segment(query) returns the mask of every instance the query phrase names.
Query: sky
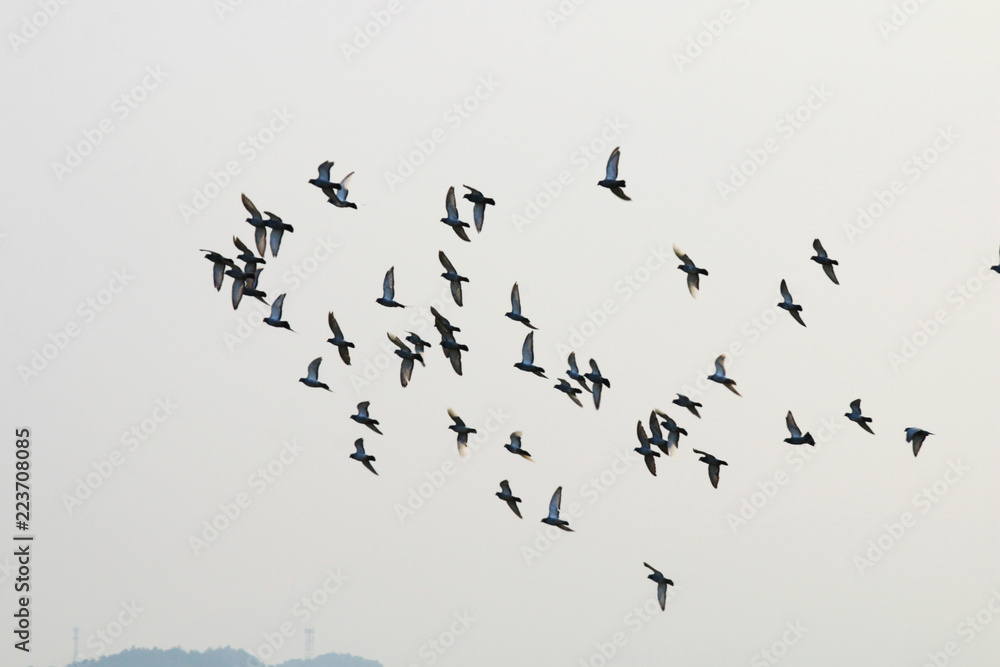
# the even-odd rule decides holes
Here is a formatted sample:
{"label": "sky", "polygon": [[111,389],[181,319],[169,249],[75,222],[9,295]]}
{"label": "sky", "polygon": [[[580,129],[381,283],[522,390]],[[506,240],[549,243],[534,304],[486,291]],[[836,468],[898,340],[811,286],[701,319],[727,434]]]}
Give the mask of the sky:
{"label": "sky", "polygon": [[[70,3],[16,0],[2,7],[5,216],[0,224],[0,280],[6,289],[2,488],[7,516],[14,514],[17,451],[29,451],[29,529],[10,526],[0,562],[6,665],[66,665],[77,626],[81,660],[135,647],[243,647],[268,665],[303,655],[305,629],[314,628],[316,653],[347,652],[394,666],[544,664],[983,665],[1000,650],[1000,457],[995,449],[1000,286],[997,97],[996,3],[721,1],[432,3],[397,0],[357,3],[218,1]],[[234,257],[233,236],[253,240],[240,194],[294,226],[259,278],[268,299],[286,293],[283,315],[295,332],[260,325],[267,308],[247,297],[234,312],[227,284],[217,293],[202,247]],[[635,425],[662,409],[689,431],[653,478],[636,452]],[[610,379],[599,410],[578,407],[552,389],[571,350]],[[468,184],[496,200],[467,244],[440,222],[448,188]],[[30,654],[14,647],[18,541],[30,542]],[[409,330],[434,343],[405,389],[387,336]],[[503,316],[516,281],[546,381],[513,368],[528,328]],[[431,304],[462,329],[464,375],[456,375],[437,347]],[[308,181],[326,159],[336,180],[351,172],[351,209],[332,207]],[[675,244],[709,273],[692,299],[671,248]],[[461,309],[452,302],[436,254],[443,250],[467,282]],[[613,147],[631,202],[597,186]],[[355,345],[348,367],[326,341],[329,310]],[[558,486],[573,534],[540,523]],[[459,458],[448,407],[476,429],[467,458]],[[723,352],[742,397],[704,379]],[[803,310],[804,328],[776,307],[782,278]],[[817,237],[837,264],[837,286],[810,260]],[[375,304],[388,268],[395,267],[397,310]],[[645,561],[675,582],[662,612]],[[694,448],[728,461],[715,490]],[[332,394],[297,382],[317,356]],[[370,401],[381,436],[348,419],[360,401]],[[522,521],[493,495],[505,478],[522,501]],[[359,436],[376,461],[377,478],[348,457]],[[817,445],[786,445],[788,410]],[[872,421],[872,436],[843,417],[856,397]],[[512,431],[521,431],[532,463],[503,450]],[[932,432],[916,458],[903,434],[908,426]],[[700,420],[670,402],[679,391],[702,403]]]}

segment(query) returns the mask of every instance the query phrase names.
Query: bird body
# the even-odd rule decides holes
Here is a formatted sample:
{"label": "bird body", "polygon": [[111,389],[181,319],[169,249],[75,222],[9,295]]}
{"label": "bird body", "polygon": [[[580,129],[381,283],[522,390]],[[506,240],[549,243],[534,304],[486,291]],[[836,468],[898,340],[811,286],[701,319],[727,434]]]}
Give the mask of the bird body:
{"label": "bird body", "polygon": [[522,516],[517,503],[522,502],[521,499],[513,495],[507,479],[500,482],[501,491],[495,493],[496,496],[507,503],[508,507],[513,511],[518,518],[522,518]]}
{"label": "bird body", "polygon": [[868,424],[873,421],[871,418],[863,416],[860,407],[861,400],[860,398],[850,402],[851,412],[849,413],[845,413],[845,417],[854,422],[869,433],[874,434],[872,430]]}
{"label": "bird body", "polygon": [[366,426],[375,432],[381,435],[382,433],[377,427],[379,423],[378,421],[370,417],[368,410],[370,403],[369,401],[358,403],[357,408],[357,414],[351,415],[350,418],[356,422]]}
{"label": "bird body", "polygon": [[331,391],[328,385],[323,383],[318,380],[318,371],[323,357],[320,357],[315,359],[309,364],[306,378],[299,379],[299,381],[309,387],[316,388],[322,388]]}
{"label": "bird body", "polygon": [[803,434],[795,422],[792,412],[788,411],[786,415],[786,426],[790,434],[789,438],[784,439],[784,442],[794,445],[808,444],[815,447],[815,442],[811,434],[807,432]]}
{"label": "bird body", "polygon": [[568,521],[559,518],[562,490],[561,486],[556,489],[550,501],[548,516],[542,519],[541,522],[554,526],[568,532],[574,532],[569,526]]}
{"label": "bird body", "polygon": [[835,284],[839,284],[833,266],[838,265],[838,261],[829,258],[819,239],[815,239],[813,243],[813,247],[817,254],[809,258],[822,266],[825,274]]}
{"label": "bird body", "polygon": [[391,267],[386,273],[383,282],[383,296],[376,299],[376,302],[386,307],[397,307],[401,308],[406,307],[394,300],[394,267]]}
{"label": "bird body", "polygon": [[620,150],[617,146],[610,155],[606,167],[606,173],[605,178],[597,183],[598,185],[609,189],[618,197],[629,202],[630,198],[624,193],[623,189],[626,185],[625,180],[618,180],[618,167],[620,156]]}
{"label": "bird body", "polygon": [[742,396],[736,388],[736,382],[726,376],[724,365],[725,361],[725,355],[721,354],[715,361],[715,370],[714,374],[707,377],[707,379],[726,386],[729,390],[738,396]]}
{"label": "bird body", "polygon": [[544,378],[547,378],[544,374],[544,369],[533,364],[533,330],[526,337],[522,346],[522,361],[514,364],[514,367],[524,371],[532,373]]}
{"label": "bird body", "polygon": [[776,305],[785,310],[802,326],[806,326],[801,317],[802,306],[794,303],[786,284],[786,281],[783,279],[780,284],[780,292],[784,300]]}
{"label": "bird body", "polygon": [[366,454],[362,438],[360,438],[355,441],[355,452],[349,455],[349,458],[360,461],[368,470],[377,475],[378,475],[371,463],[376,460],[374,456]]}

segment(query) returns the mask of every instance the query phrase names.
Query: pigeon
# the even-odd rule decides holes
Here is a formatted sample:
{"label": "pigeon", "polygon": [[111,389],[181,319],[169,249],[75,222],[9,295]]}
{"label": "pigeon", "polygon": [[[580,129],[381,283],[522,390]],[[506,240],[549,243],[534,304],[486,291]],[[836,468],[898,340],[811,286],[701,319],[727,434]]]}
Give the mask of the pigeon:
{"label": "pigeon", "polygon": [[780,286],[780,290],[783,300],[784,301],[776,305],[779,307],[789,312],[796,321],[803,326],[806,326],[799,313],[802,309],[801,306],[793,303],[791,295],[787,288],[785,279],[782,279]]}
{"label": "pigeon", "polygon": [[618,165],[620,156],[620,152],[617,146],[610,155],[607,163],[605,179],[598,182],[598,185],[609,189],[618,197],[629,202],[631,198],[627,196],[622,189],[626,185],[624,180],[618,180]]}
{"label": "pigeon", "polygon": [[467,185],[462,185],[471,192],[462,195],[464,199],[468,200],[474,204],[474,221],[477,233],[481,232],[483,226],[485,209],[486,205],[495,205],[495,201],[491,198],[487,198],[479,191]]}
{"label": "pigeon", "polygon": [[[325,161],[318,166],[318,177],[314,179],[310,179],[308,182],[326,192],[329,189],[335,190],[340,187],[340,183],[334,183],[330,181],[330,170],[334,163],[333,161]],[[326,195],[332,197],[332,191]]]}
{"label": "pigeon", "polygon": [[272,304],[270,316],[262,320],[264,323],[277,328],[284,328],[293,331],[288,322],[281,320],[283,303],[286,294],[283,293],[276,298]]}
{"label": "pigeon", "polygon": [[468,443],[468,435],[471,433],[477,433],[476,429],[468,427],[460,417],[455,413],[453,409],[449,408],[448,414],[454,422],[449,428],[457,433],[457,440],[458,452],[463,459],[466,455],[466,450]]}
{"label": "pigeon", "polygon": [[514,283],[511,294],[512,311],[504,314],[511,319],[522,323],[534,330],[538,329],[528,321],[528,319],[521,315],[521,308],[518,283]]}
{"label": "pigeon", "polygon": [[507,479],[500,482],[501,491],[494,494],[506,503],[518,518],[523,518],[518,507],[517,503],[522,502],[520,498],[513,496]]}
{"label": "pigeon", "polygon": [[387,307],[406,307],[394,300],[394,267],[392,267],[386,272],[383,283],[383,296],[376,299],[376,302]]}
{"label": "pigeon", "polygon": [[378,434],[382,435],[382,432],[377,427],[379,423],[377,420],[372,419],[369,415],[368,408],[370,404],[369,400],[358,404],[357,409],[358,413],[349,417],[356,422],[366,426]]}
{"label": "pigeon", "polygon": [[227,267],[236,269],[234,261],[214,251],[203,249],[201,251],[206,253],[205,258],[213,262],[213,282],[216,289],[220,292]]}
{"label": "pigeon", "polygon": [[926,437],[934,434],[919,428],[909,427],[905,429],[907,443],[908,442],[912,442],[913,452],[915,457],[917,456]]}
{"label": "pigeon", "polygon": [[546,378],[544,374],[544,369],[533,364],[533,332],[529,332],[526,337],[522,346],[522,361],[514,364],[514,367],[527,372],[533,373],[541,377]]}
{"label": "pigeon", "polygon": [[795,422],[792,412],[788,411],[786,418],[786,426],[790,433],[790,437],[785,439],[784,442],[794,445],[808,444],[815,447],[815,442],[811,434],[807,432],[803,435]]}
{"label": "pigeon", "polygon": [[246,281],[247,275],[241,270],[235,267],[224,272],[228,275],[233,278],[233,281],[231,297],[233,309],[236,310],[241,302]]}
{"label": "pigeon", "polygon": [[724,365],[726,355],[722,354],[715,361],[715,373],[707,377],[707,379],[724,385],[731,391],[738,396],[742,396],[735,387],[737,383],[733,380],[726,377]]}
{"label": "pigeon", "polygon": [[647,468],[652,475],[656,477],[656,471],[655,458],[660,456],[660,453],[652,449],[641,420],[637,421],[637,436],[641,445],[633,450],[643,456]]}
{"label": "pigeon", "polygon": [[264,222],[265,226],[271,229],[270,238],[270,247],[273,257],[277,256],[282,238],[284,232],[294,232],[293,226],[283,222],[281,218],[268,211],[263,212],[268,216]]}
{"label": "pigeon", "polygon": [[242,292],[243,294],[257,299],[266,305],[265,297],[266,293],[257,289],[258,282],[260,274],[264,270],[263,267],[258,267],[252,271],[249,270],[251,264],[244,268],[245,281]]}
{"label": "pigeon", "polygon": [[874,434],[870,426],[868,425],[872,420],[871,418],[863,416],[860,407],[861,400],[860,398],[850,402],[851,412],[849,413],[845,413],[845,417],[854,422],[869,433]]}
{"label": "pigeon", "polygon": [[374,456],[368,455],[366,454],[362,438],[358,438],[355,442],[356,452],[348,456],[355,460],[362,462],[364,466],[374,474],[378,475],[378,474],[370,463],[376,460]]}
{"label": "pigeon", "polygon": [[555,491],[550,501],[549,508],[549,512],[547,517],[542,519],[541,522],[557,527],[568,532],[574,532],[569,526],[568,521],[559,518],[560,507],[561,503],[562,487],[560,486]]}
{"label": "pigeon", "polygon": [[834,265],[838,265],[837,261],[829,258],[819,239],[813,240],[813,247],[817,254],[809,258],[822,266],[825,273],[834,284],[840,285],[834,271]]}
{"label": "pigeon", "polygon": [[306,378],[299,379],[299,381],[309,387],[326,389],[327,391],[331,391],[328,385],[323,383],[318,380],[318,371],[323,357],[320,357],[315,359],[309,364]]}
{"label": "pigeon", "polygon": [[689,410],[694,415],[699,418],[701,418],[697,408],[699,407],[703,407],[701,403],[694,402],[686,396],[678,393],[678,398],[673,400],[672,403]]}
{"label": "pigeon", "polygon": [[469,279],[458,274],[453,266],[443,251],[439,251],[438,257],[446,272],[440,275],[450,282],[451,293],[456,304],[461,307],[463,302],[461,282],[469,282]]}
{"label": "pigeon", "polygon": [[251,217],[245,220],[255,228],[255,243],[259,255],[262,259],[266,251],[267,241],[267,225],[260,213],[251,201],[245,194],[241,194],[242,202],[247,211],[250,213]]}
{"label": "pigeon", "polygon": [[334,315],[331,310],[328,314],[328,325],[335,337],[326,340],[337,347],[341,358],[346,365],[351,365],[349,348],[355,347],[354,343],[346,341]]}
{"label": "pigeon", "polygon": [[451,363],[453,369],[458,375],[462,376],[462,367],[461,352],[470,349],[466,345],[457,343],[452,333],[446,331],[441,334],[442,339],[440,343],[444,353]]}
{"label": "pigeon", "polygon": [[414,360],[419,360],[423,365],[423,358],[421,354],[412,352],[409,347],[395,336],[391,334],[387,334],[390,341],[399,348],[393,352],[402,359],[400,374],[401,385],[405,388],[409,383],[412,373],[414,365]]}
{"label": "pigeon", "polygon": [[440,221],[451,227],[462,240],[469,242],[470,240],[464,229],[470,226],[469,224],[460,220],[455,197],[454,187],[450,187],[446,197],[446,209],[447,217],[439,219]]}
{"label": "pigeon", "polygon": [[233,278],[232,299],[232,303],[234,310],[237,308],[244,294],[254,297],[266,304],[263,298],[267,294],[256,289],[257,277],[262,268],[258,268],[257,271],[248,271],[251,265],[249,264],[242,270],[235,267],[227,270],[224,274]]}
{"label": "pigeon", "polygon": [[992,270],[998,273],[1000,273],[1000,264],[990,267],[991,271]]}
{"label": "pigeon", "polygon": [[728,465],[727,462],[723,461],[708,453],[698,450],[693,450],[694,453],[703,455],[698,460],[707,464],[710,480],[714,488],[718,488],[720,467],[722,465]]}
{"label": "pigeon", "polygon": [[658,584],[657,595],[661,610],[665,610],[667,587],[674,584],[672,580],[665,578],[662,573],[647,563],[643,562],[644,566],[651,570],[652,574],[648,575],[648,579],[652,580]]}
{"label": "pigeon", "polygon": [[521,443],[522,431],[516,431],[510,434],[510,443],[504,445],[505,449],[514,454],[516,454],[529,461],[533,461],[533,460],[529,453],[521,447]]}
{"label": "pigeon", "polygon": [[595,407],[595,409],[599,409],[602,390],[602,386],[610,388],[610,381],[602,376],[595,360],[590,359],[589,364],[590,364],[591,372],[584,375],[585,378],[591,381],[592,385],[592,391]]}
{"label": "pigeon", "polygon": [[582,408],[582,403],[576,395],[582,393],[583,390],[572,386],[565,379],[559,378],[559,384],[553,386],[555,388],[569,396],[574,403]]}
{"label": "pigeon", "polygon": [[431,305],[430,310],[435,320],[435,327],[442,335],[447,332],[449,333],[454,332],[460,332],[461,329],[450,324],[450,322],[444,317]]}
{"label": "pigeon", "polygon": [[267,264],[263,257],[257,257],[237,236],[233,236],[233,241],[234,245],[240,252],[237,259],[246,263],[251,264],[256,268],[256,264]]}
{"label": "pigeon", "polygon": [[675,255],[684,263],[676,267],[687,274],[687,286],[692,297],[697,297],[699,289],[699,275],[708,275],[708,271],[698,267],[691,261],[687,254],[684,253],[674,244],[673,249]]}
{"label": "pigeon", "polygon": [[[410,343],[414,346],[414,352],[421,355],[423,354],[424,350],[428,349],[431,345],[430,343],[424,340],[416,333],[409,331],[406,333],[408,334],[404,340]],[[425,366],[424,359],[420,358],[421,364]]]}
{"label": "pigeon", "polygon": [[567,360],[569,367],[567,374],[570,379],[577,381],[586,392],[590,393],[591,389],[588,385],[584,376],[579,371],[575,356],[575,352],[571,352]]}
{"label": "pigeon", "polygon": [[334,184],[327,188],[322,189],[328,198],[328,202],[339,208],[349,208],[358,209],[355,203],[347,201],[349,184],[354,172],[351,172],[342,179],[340,183]]}
{"label": "pigeon", "polygon": [[[660,447],[662,451],[669,456],[674,456],[678,450],[679,446],[679,439],[680,435],[687,435],[687,431],[683,428],[678,426],[674,420],[661,411],[654,409],[649,418],[650,430],[654,437],[650,441]],[[664,447],[659,443],[663,441],[660,429],[661,424],[668,432]],[[658,423],[656,417],[657,416],[661,417],[664,421]]]}

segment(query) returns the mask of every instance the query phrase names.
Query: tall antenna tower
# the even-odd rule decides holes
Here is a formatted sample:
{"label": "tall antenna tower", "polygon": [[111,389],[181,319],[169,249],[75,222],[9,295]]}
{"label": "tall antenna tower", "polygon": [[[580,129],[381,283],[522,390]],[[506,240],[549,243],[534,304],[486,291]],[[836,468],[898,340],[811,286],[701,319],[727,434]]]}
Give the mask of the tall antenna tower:
{"label": "tall antenna tower", "polygon": [[304,632],[305,641],[304,656],[306,660],[311,660],[314,656],[314,628],[306,628]]}
{"label": "tall antenna tower", "polygon": [[73,657],[72,664],[76,664],[78,661],[78,642],[79,628],[74,626],[73,631]]}

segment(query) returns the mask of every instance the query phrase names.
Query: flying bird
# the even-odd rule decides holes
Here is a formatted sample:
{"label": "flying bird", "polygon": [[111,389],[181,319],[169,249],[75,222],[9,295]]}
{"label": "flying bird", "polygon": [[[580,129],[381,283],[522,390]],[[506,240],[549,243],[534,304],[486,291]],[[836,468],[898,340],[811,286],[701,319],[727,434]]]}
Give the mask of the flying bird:
{"label": "flying bird", "polygon": [[656,477],[656,471],[655,458],[660,456],[660,453],[651,448],[649,439],[646,434],[641,419],[637,423],[637,436],[641,445],[633,450],[643,456],[647,468],[652,475]]}
{"label": "flying bird", "polygon": [[233,236],[233,241],[234,245],[240,252],[236,259],[252,265],[255,268],[257,264],[267,264],[263,257],[257,257],[237,236]]}
{"label": "flying bird", "polygon": [[435,320],[434,326],[442,335],[447,332],[449,333],[454,332],[461,332],[460,328],[454,326],[431,305],[430,310]]}
{"label": "flying bird", "polygon": [[402,359],[400,374],[400,379],[402,387],[406,387],[410,380],[414,366],[414,360],[419,360],[423,365],[423,358],[421,354],[415,353],[404,343],[395,336],[391,334],[387,334],[390,341],[399,348],[393,352]]}
{"label": "flying bird", "polygon": [[783,302],[777,304],[777,306],[789,312],[796,321],[803,326],[806,326],[799,313],[802,309],[801,305],[794,304],[791,295],[787,288],[786,282],[783,278],[780,285],[780,290],[783,300]]}
{"label": "flying bird", "polygon": [[575,356],[575,352],[571,352],[567,360],[569,367],[567,374],[569,378],[578,382],[581,386],[583,390],[589,393],[591,392],[591,388],[589,387],[585,378],[579,371]]}
{"label": "flying bird", "polygon": [[673,400],[672,403],[689,410],[694,415],[699,418],[701,418],[697,408],[699,407],[703,407],[701,403],[695,402],[686,396],[678,393],[678,398]]}
{"label": "flying bird", "polygon": [[675,244],[673,250],[675,254],[683,263],[676,268],[687,274],[687,286],[692,297],[697,297],[699,289],[699,275],[708,275],[708,271],[698,267],[691,261],[687,254],[683,253]]}
{"label": "flying bird", "polygon": [[334,196],[334,191],[340,187],[341,183],[334,183],[330,181],[330,171],[335,162],[331,161],[325,161],[319,165],[317,178],[311,179],[308,182],[324,191],[328,197]]}
{"label": "flying bird", "polygon": [[722,354],[715,361],[715,373],[707,377],[707,379],[716,382],[725,386],[731,391],[738,396],[742,396],[741,395],[736,388],[736,382],[730,378],[726,377],[724,365],[726,355]]}
{"label": "flying bird", "polygon": [[299,379],[299,381],[312,388],[322,388],[331,391],[329,386],[319,381],[318,376],[319,367],[323,358],[321,357],[315,359],[309,364],[306,378]]}
{"label": "flying bird", "polygon": [[376,460],[374,456],[366,454],[362,438],[358,438],[355,442],[355,453],[350,454],[349,457],[355,460],[362,462],[364,466],[374,474],[378,475],[371,463],[371,462]]}
{"label": "flying bird", "polygon": [[443,251],[439,251],[438,257],[446,272],[440,275],[450,282],[451,293],[456,304],[461,307],[463,305],[462,288],[461,283],[470,281],[466,277],[459,275]]}
{"label": "flying bird", "polygon": [[544,369],[534,365],[533,361],[534,357],[533,350],[533,330],[526,337],[522,346],[522,361],[514,364],[514,367],[527,372],[533,373],[541,377],[546,378],[544,374]]}
{"label": "flying bird", "polygon": [[476,429],[468,427],[462,419],[455,413],[453,409],[449,408],[448,414],[454,422],[449,428],[457,433],[457,445],[459,454],[463,459],[466,455],[466,450],[468,443],[468,435],[471,433],[477,433]]}
{"label": "flying bird", "polygon": [[500,482],[501,491],[494,494],[506,503],[518,518],[522,518],[522,516],[517,503],[522,502],[520,498],[513,496],[507,479]]}
{"label": "flying bird", "polygon": [[440,344],[446,357],[448,358],[456,374],[462,376],[462,365],[461,352],[470,350],[467,345],[457,343],[452,333],[447,331],[441,332],[441,340]]}
{"label": "flying bird", "polygon": [[352,177],[354,172],[351,172],[342,179],[340,183],[333,184],[327,188],[323,188],[324,193],[328,198],[328,202],[338,208],[350,208],[357,209],[357,204],[347,200],[348,194],[348,186]]}
{"label": "flying bird", "polygon": [[622,189],[626,184],[624,180],[618,180],[618,166],[620,155],[620,151],[617,146],[610,155],[606,167],[606,172],[605,179],[598,182],[598,185],[609,189],[618,197],[629,202],[631,198],[627,196]]}
{"label": "flying bird", "polygon": [[441,218],[440,221],[451,227],[462,240],[469,242],[470,240],[464,228],[468,228],[469,224],[460,220],[455,197],[454,187],[450,187],[446,197],[446,211],[447,217]]}
{"label": "flying bird", "polygon": [[526,460],[533,461],[532,457],[526,450],[522,449],[521,443],[522,433],[521,431],[516,431],[510,434],[510,443],[504,445],[505,449],[512,453],[520,456]]}
{"label": "flying bird", "polygon": [[358,403],[357,408],[357,414],[351,415],[350,418],[356,422],[366,426],[378,434],[382,435],[382,432],[377,427],[379,423],[378,421],[370,417],[368,410],[370,403],[369,401]]}
{"label": "flying bird", "polygon": [[205,258],[213,263],[213,282],[216,289],[220,292],[227,267],[236,269],[234,261],[224,256],[217,252],[205,249],[201,249],[202,252],[206,252]]}
{"label": "flying bird", "polygon": [[992,266],[991,265],[990,269],[998,273],[1000,273],[1000,264]]}
{"label": "flying bird", "polygon": [[912,442],[912,447],[915,458],[919,452],[926,437],[933,434],[923,429],[912,427],[905,428],[906,442]]}
{"label": "flying bird", "polygon": [[819,239],[813,240],[813,247],[817,254],[809,258],[822,266],[825,273],[834,284],[840,285],[834,271],[834,265],[838,265],[838,261],[829,258]]}
{"label": "flying bird", "polygon": [[564,379],[560,378],[558,384],[553,387],[569,396],[574,403],[582,408],[582,403],[576,395],[582,393],[583,390],[572,386]]}
{"label": "flying bird", "polygon": [[547,517],[542,519],[541,522],[557,527],[568,532],[574,532],[569,526],[568,521],[559,518],[562,490],[561,485],[555,491],[550,501],[549,508],[549,512]]}
{"label": "flying bird", "polygon": [[537,329],[530,321],[521,314],[521,307],[518,284],[514,283],[511,293],[511,300],[512,308],[511,312],[505,313],[506,317],[524,324],[532,329]]}
{"label": "flying bird", "polygon": [[474,204],[474,221],[477,233],[481,232],[483,226],[485,209],[486,205],[495,205],[495,201],[491,198],[486,197],[479,191],[467,185],[462,185],[471,192],[462,195],[464,199],[468,200]]}
{"label": "flying bird", "polygon": [[280,328],[284,328],[293,331],[287,321],[282,321],[282,314],[283,302],[286,295],[283,293],[274,300],[271,306],[270,316],[261,320],[265,323],[273,327]]}
{"label": "flying bird", "polygon": [[679,439],[680,435],[688,435],[687,431],[683,428],[678,426],[674,420],[660,410],[654,409],[650,416],[650,424],[651,430],[655,431],[658,436],[660,433],[659,428],[653,426],[656,422],[655,416],[659,416],[663,421],[659,422],[668,432],[666,440],[666,449],[662,450],[669,456],[673,456],[677,451],[679,447]]}
{"label": "flying bird", "polygon": [[861,400],[860,398],[850,402],[851,412],[849,413],[845,413],[845,417],[854,422],[869,433],[874,434],[870,426],[868,425],[872,420],[871,418],[863,416],[860,407]]}
{"label": "flying bird", "polygon": [[346,341],[334,315],[331,310],[328,314],[328,325],[335,337],[326,340],[337,347],[341,358],[346,365],[351,365],[349,348],[355,347],[354,343]]}
{"label": "flying bird", "polygon": [[602,386],[609,388],[611,387],[610,381],[602,376],[595,360],[590,358],[589,363],[591,371],[583,376],[592,383],[592,393],[595,405],[595,409],[599,409],[601,398]]}
{"label": "flying bird", "polygon": [[722,465],[728,465],[727,462],[723,461],[708,453],[698,450],[693,450],[694,453],[703,455],[698,460],[707,464],[710,480],[714,488],[718,488],[720,467]]}
{"label": "flying bird", "polygon": [[[424,351],[432,345],[427,341],[423,340],[419,335],[409,330],[404,340],[410,343],[414,346],[414,352],[418,354],[422,355]],[[420,361],[422,365],[426,365],[421,357]]]}
{"label": "flying bird", "polygon": [[263,212],[268,216],[264,221],[264,225],[271,229],[270,238],[270,247],[273,257],[277,256],[280,245],[284,232],[294,232],[293,226],[283,222],[281,218],[268,211]]}
{"label": "flying bird", "polygon": [[794,445],[808,444],[815,447],[815,442],[811,434],[807,432],[803,435],[795,421],[792,412],[788,410],[786,417],[786,426],[790,434],[789,438],[784,439],[784,442]]}
{"label": "flying bird", "polygon": [[258,253],[262,259],[266,251],[267,241],[267,225],[259,212],[252,202],[245,194],[241,194],[242,203],[251,216],[245,220],[255,228],[255,242]]}
{"label": "flying bird", "polygon": [[658,584],[657,597],[662,610],[665,610],[667,587],[674,584],[672,580],[665,578],[662,573],[647,563],[643,562],[644,566],[651,570],[652,574],[648,575],[647,578],[654,581]]}
{"label": "flying bird", "polygon": [[406,307],[395,301],[394,296],[395,291],[394,284],[394,267],[392,267],[386,272],[383,283],[383,296],[376,299],[376,302],[386,307]]}

